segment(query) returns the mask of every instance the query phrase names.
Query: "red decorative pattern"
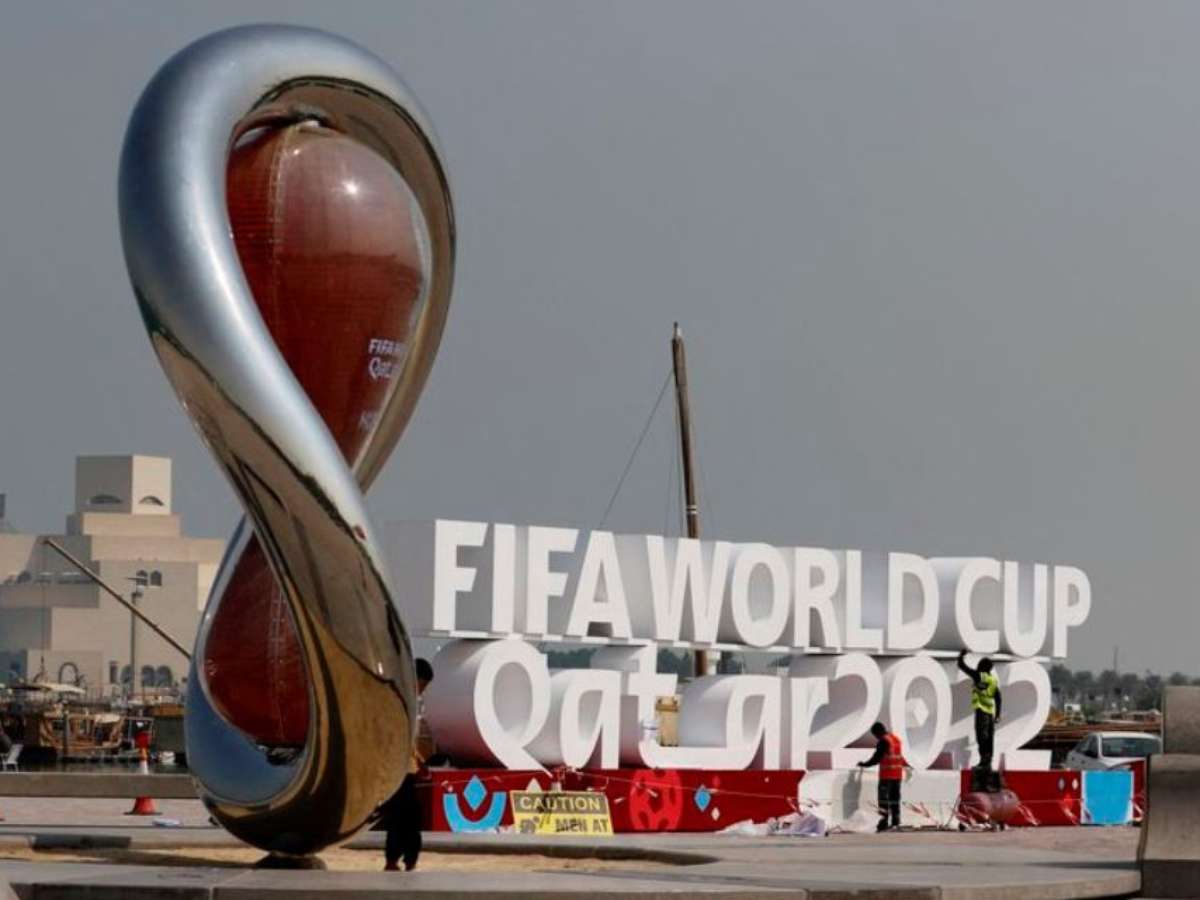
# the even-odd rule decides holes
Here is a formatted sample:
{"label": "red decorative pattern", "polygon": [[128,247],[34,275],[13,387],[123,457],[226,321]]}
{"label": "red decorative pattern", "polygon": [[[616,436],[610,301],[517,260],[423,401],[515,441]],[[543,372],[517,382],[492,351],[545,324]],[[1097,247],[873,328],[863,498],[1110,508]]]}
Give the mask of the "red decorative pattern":
{"label": "red decorative pattern", "polygon": [[684,796],[682,780],[678,771],[668,770],[657,772],[650,770],[637,770],[633,774],[626,797],[630,831],[648,831],[653,832],[677,830],[684,813]]}
{"label": "red decorative pattern", "polygon": [[[234,242],[259,310],[286,363],[328,426],[348,463],[353,465],[367,446],[403,365],[422,287],[421,226],[414,218],[407,189],[397,171],[374,151],[334,131],[305,123],[254,131],[231,152],[227,176],[227,195]],[[309,726],[307,683],[294,624],[256,539],[251,542],[239,560],[209,631],[203,663],[209,694],[217,708],[237,727],[266,745],[302,745]]]}

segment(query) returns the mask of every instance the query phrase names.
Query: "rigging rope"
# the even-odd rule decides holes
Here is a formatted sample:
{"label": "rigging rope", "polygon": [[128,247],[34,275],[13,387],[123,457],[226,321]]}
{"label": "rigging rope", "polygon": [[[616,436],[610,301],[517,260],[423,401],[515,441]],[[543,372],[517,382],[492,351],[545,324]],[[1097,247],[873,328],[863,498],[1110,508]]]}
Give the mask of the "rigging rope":
{"label": "rigging rope", "polygon": [[597,530],[603,529],[639,450],[642,445],[672,378],[672,373],[668,372],[655,402],[636,442],[613,492],[598,526]]}
{"label": "rigging rope", "polygon": [[661,533],[664,537],[669,534],[671,510],[680,506],[675,485],[675,477],[678,464],[678,446],[674,434],[670,434],[667,443],[668,454],[666,486],[666,496],[664,507],[663,525]]}

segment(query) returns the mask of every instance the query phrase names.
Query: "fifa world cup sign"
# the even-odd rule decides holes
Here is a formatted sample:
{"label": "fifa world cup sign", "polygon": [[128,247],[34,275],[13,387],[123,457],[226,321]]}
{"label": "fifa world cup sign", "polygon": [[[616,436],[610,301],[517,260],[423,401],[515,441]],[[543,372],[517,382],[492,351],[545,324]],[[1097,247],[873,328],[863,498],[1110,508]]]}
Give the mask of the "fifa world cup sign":
{"label": "fifa world cup sign", "polygon": [[[1006,768],[1048,769],[1049,753],[1020,749],[1040,731],[1050,708],[1050,685],[1044,662],[1066,656],[1069,632],[1086,621],[1091,605],[1091,585],[1081,569],[987,558],[926,558],[918,555],[683,539],[498,523],[441,521],[399,524],[390,532],[390,556],[404,582],[405,619],[414,632],[448,640],[437,657],[425,708],[440,748],[460,760],[519,769],[552,767],[745,769],[839,769],[869,757],[874,741],[864,743],[873,721],[883,721],[904,740],[906,758],[915,769],[959,767],[975,763],[969,681],[955,666],[959,649],[994,657],[1004,699],[995,750]],[[654,716],[656,698],[677,693],[677,676],[656,671],[660,647],[759,651],[787,659],[786,674],[710,675],[682,686],[678,746],[663,747],[643,724]],[[599,645],[587,669],[552,670],[534,642]]]}
{"label": "fifa world cup sign", "polygon": [[237,837],[274,853],[301,857],[344,839],[363,826],[406,775],[415,706],[413,663],[408,636],[395,606],[391,576],[363,499],[410,417],[437,350],[449,303],[454,251],[453,213],[446,176],[427,120],[388,65],[349,42],[311,29],[253,25],[216,33],[186,48],[163,66],[144,91],[128,126],[120,167],[119,196],[122,237],[131,283],[154,350],[180,400],[246,511],[221,566],[198,635],[189,682],[186,740],[189,764],[211,813]]}

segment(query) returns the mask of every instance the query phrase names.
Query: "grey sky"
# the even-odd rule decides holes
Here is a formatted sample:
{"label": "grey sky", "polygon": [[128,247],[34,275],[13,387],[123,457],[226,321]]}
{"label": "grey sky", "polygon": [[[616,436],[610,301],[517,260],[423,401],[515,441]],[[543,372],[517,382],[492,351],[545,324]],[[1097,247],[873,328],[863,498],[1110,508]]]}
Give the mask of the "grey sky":
{"label": "grey sky", "polygon": [[[25,529],[57,529],[71,502],[72,457],[79,452],[153,452],[175,456],[177,503],[191,532],[225,534],[237,506],[170,394],[138,321],[121,260],[115,208],[116,157],[128,113],[146,80],[169,54],[207,31],[246,21],[289,21],[334,29],[380,54],[402,73],[436,123],[451,170],[461,232],[459,276],[445,343],[415,420],[371,498],[378,519],[447,516],[594,527],[667,369],[670,322],[682,320],[688,340],[709,533],[725,538],[1069,562],[1086,568],[1094,584],[1094,614],[1072,643],[1072,664],[1104,668],[1119,643],[1123,668],[1199,673],[1194,562],[1197,549],[1197,248],[1200,243],[1200,5],[1158,3],[351,3],[7,3],[0,31],[0,487],[9,494],[9,516]],[[667,505],[669,417],[662,415],[608,523],[618,530],[661,530]]]}

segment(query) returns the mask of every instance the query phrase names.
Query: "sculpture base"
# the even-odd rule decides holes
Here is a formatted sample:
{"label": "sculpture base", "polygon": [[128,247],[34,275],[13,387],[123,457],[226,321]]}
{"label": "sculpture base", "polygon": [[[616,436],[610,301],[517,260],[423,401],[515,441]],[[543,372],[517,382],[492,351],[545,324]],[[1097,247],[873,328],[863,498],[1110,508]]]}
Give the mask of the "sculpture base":
{"label": "sculpture base", "polygon": [[254,864],[254,868],[264,870],[317,870],[322,871],[327,869],[326,863],[317,856],[292,856],[271,853],[264,857]]}

